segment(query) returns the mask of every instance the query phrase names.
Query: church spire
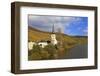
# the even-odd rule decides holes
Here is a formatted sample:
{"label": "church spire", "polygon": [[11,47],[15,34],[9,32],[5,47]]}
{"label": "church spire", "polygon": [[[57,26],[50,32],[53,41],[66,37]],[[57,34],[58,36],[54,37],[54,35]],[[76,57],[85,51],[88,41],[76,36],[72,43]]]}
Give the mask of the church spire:
{"label": "church spire", "polygon": [[52,29],[52,33],[55,33],[55,30],[54,25],[53,23]]}

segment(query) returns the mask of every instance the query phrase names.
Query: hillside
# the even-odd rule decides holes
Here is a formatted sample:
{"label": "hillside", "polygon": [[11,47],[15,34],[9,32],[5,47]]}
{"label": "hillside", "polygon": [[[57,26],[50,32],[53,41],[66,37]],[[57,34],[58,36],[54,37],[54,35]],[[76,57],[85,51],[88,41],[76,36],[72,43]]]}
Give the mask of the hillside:
{"label": "hillside", "polygon": [[[34,48],[28,52],[28,60],[38,60],[53,59],[61,59],[62,57],[62,59],[67,56],[67,58],[70,54],[69,55],[70,50],[77,46],[78,44],[78,46],[82,46],[82,48],[85,43],[87,46],[87,37],[79,36],[70,36],[63,34],[56,33],[56,38],[59,43],[60,41],[63,42],[62,47],[61,45],[60,47],[58,43],[57,46],[55,46],[51,44],[49,44],[43,48],[42,48],[37,45],[32,47]],[[28,27],[28,41],[34,41],[35,42],[43,40],[50,40],[51,38],[51,33],[49,32],[45,32],[32,28],[33,27]],[[77,54],[75,51],[79,51],[81,53],[82,50],[75,50],[73,51],[75,52],[72,52]]]}
{"label": "hillside", "polygon": [[48,40],[46,39],[50,40],[50,33],[49,32],[47,33],[48,32],[43,32],[38,30],[31,27],[28,27],[28,40],[31,41],[35,41],[46,40],[44,39]]}
{"label": "hillside", "polygon": [[[31,41],[37,41],[46,40],[50,40],[51,36],[50,38],[51,33],[49,32],[45,32],[35,29],[31,27],[28,27],[28,40]],[[66,44],[66,47],[70,47],[74,46],[78,44],[87,44],[87,37],[82,36],[84,37],[80,36],[82,37],[74,36],[76,37],[65,35],[66,34],[62,34],[62,39],[64,44]],[[56,35],[58,35],[57,32]]]}

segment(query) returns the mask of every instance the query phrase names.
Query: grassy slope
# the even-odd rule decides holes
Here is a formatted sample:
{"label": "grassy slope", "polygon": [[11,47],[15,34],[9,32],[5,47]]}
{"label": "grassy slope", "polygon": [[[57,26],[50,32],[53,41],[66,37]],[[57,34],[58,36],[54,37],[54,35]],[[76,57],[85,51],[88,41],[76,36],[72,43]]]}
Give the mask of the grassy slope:
{"label": "grassy slope", "polygon": [[28,39],[31,41],[35,41],[39,40],[37,41],[41,40],[45,40],[46,38],[46,40],[49,39],[50,39],[50,33],[43,32],[32,28],[30,27],[29,26],[28,35]]}
{"label": "grassy slope", "polygon": [[[50,40],[51,36],[50,38],[51,33],[47,32],[43,32],[32,28],[31,27],[27,27],[29,28],[28,33],[28,40],[33,41],[47,40]],[[87,42],[87,37],[74,37],[63,34],[62,37],[63,35],[62,39],[63,38],[64,43],[68,43],[69,45],[70,46],[66,45],[67,46],[69,46],[67,47],[73,46],[77,44],[86,44]]]}

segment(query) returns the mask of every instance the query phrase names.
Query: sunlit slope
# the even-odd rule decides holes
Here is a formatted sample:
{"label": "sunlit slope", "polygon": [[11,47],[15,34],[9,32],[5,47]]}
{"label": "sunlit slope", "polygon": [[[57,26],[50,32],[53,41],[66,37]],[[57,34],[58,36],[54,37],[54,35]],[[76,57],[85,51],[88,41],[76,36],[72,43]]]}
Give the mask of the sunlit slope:
{"label": "sunlit slope", "polygon": [[[35,29],[31,27],[28,27],[28,40],[31,41],[37,41],[46,40],[50,40],[51,39],[51,35],[50,37],[51,33],[49,32],[45,32]],[[67,44],[71,45],[78,44],[87,44],[87,37],[83,37],[85,36],[81,37],[83,36],[79,37],[77,35],[77,37],[65,35],[66,34],[62,34],[62,41]],[[57,36],[58,36],[57,32],[56,35]],[[59,39],[59,38],[58,37],[58,39]]]}

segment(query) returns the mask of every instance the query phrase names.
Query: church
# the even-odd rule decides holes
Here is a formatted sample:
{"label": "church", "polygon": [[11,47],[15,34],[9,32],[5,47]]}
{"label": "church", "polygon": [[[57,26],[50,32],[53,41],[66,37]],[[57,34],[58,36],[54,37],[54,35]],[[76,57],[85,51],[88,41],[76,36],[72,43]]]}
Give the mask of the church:
{"label": "church", "polygon": [[56,37],[54,25],[53,25],[52,29],[51,40],[51,44],[56,45],[58,43]]}
{"label": "church", "polygon": [[33,45],[38,45],[42,47],[43,48],[46,46],[51,43],[51,44],[56,45],[57,45],[58,42],[56,38],[55,29],[54,24],[52,27],[51,40],[49,41],[44,40],[37,42],[31,42],[33,41],[29,42],[28,43],[28,49],[31,50],[33,49]]}

